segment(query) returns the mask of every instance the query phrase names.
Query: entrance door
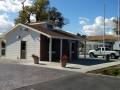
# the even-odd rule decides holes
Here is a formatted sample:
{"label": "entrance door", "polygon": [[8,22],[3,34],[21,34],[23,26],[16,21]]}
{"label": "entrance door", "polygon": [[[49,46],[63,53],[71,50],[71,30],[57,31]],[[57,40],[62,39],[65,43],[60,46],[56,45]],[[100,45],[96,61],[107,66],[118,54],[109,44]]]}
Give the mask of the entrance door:
{"label": "entrance door", "polygon": [[26,41],[21,41],[21,59],[26,59]]}
{"label": "entrance door", "polygon": [[5,40],[2,40],[1,43],[1,56],[5,56],[6,44]]}

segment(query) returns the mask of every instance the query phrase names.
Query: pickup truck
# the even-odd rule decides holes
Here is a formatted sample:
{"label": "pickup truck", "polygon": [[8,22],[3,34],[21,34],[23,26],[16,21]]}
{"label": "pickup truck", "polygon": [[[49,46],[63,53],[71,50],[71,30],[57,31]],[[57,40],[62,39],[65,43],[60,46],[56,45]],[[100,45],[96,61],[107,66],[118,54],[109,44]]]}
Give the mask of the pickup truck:
{"label": "pickup truck", "polygon": [[91,50],[88,52],[89,56],[89,57],[93,58],[93,57],[97,58],[99,56],[106,56],[108,53],[112,59],[118,59],[120,55],[119,56],[119,51],[110,51],[109,48],[104,47],[100,47],[95,50]]}

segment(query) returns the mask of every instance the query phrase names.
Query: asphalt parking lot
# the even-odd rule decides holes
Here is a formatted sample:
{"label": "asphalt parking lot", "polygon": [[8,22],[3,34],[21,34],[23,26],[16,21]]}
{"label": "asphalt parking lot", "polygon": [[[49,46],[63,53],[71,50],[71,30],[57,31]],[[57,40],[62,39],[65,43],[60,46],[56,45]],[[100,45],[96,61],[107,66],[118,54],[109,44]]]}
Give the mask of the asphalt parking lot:
{"label": "asphalt parking lot", "polygon": [[64,70],[51,69],[47,68],[30,66],[24,65],[12,64],[8,63],[4,63],[0,62],[0,90],[11,90],[16,88],[20,88],[21,87],[30,85],[43,82],[56,79],[67,76],[71,75],[76,74],[75,72],[63,71]]}
{"label": "asphalt parking lot", "polygon": [[120,78],[114,77],[105,76],[99,75],[90,74],[82,73],[78,73],[80,74],[76,74],[69,76],[53,80],[41,83],[40,83],[26,87],[21,88],[17,89],[14,90],[119,90],[120,86],[119,84],[120,82]]}
{"label": "asphalt parking lot", "polygon": [[[74,75],[79,74],[80,78],[78,78],[79,80],[85,76],[87,74],[82,74],[85,72],[93,70],[102,68],[107,67],[114,65],[120,64],[120,59],[110,59],[110,61],[106,61],[104,58],[100,57],[96,58],[92,58],[92,59],[87,56],[87,59],[84,59],[84,56],[81,56],[79,60],[69,61],[68,62],[66,67],[64,68],[61,67],[59,62],[41,62],[40,60],[40,64],[37,65],[33,64],[33,61],[29,61],[23,60],[17,61],[19,60],[0,59],[0,90],[10,90],[26,86],[40,84],[45,82],[57,80],[59,81],[59,79],[67,77],[70,77]],[[61,83],[66,81],[60,81]],[[53,83],[52,85],[55,83],[53,82],[51,83]],[[55,86],[54,89],[52,90],[55,90]],[[74,77],[74,78],[78,79],[75,77]],[[71,80],[70,78],[71,82],[73,79]],[[93,78],[94,80],[94,75]],[[84,81],[83,79],[82,81]],[[28,90],[30,90],[29,88]],[[39,90],[38,88],[37,90]],[[45,90],[47,90],[46,88]],[[71,90],[73,90],[72,88]],[[94,82],[93,83],[94,85]]]}

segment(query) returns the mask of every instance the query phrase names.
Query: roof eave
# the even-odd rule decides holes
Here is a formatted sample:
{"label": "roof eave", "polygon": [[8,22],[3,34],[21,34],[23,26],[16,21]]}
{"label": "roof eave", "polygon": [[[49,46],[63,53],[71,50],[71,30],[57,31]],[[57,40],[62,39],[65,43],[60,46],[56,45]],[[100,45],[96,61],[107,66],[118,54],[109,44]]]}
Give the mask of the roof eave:
{"label": "roof eave", "polygon": [[13,30],[14,29],[18,27],[18,26],[22,26],[30,29],[34,31],[44,35],[48,37],[50,37],[52,36],[42,32],[30,27],[20,23],[18,24],[12,28],[1,35],[0,38],[5,38],[6,37],[6,33],[7,34]]}
{"label": "roof eave", "polygon": [[51,38],[55,38],[62,39],[72,40],[83,41],[90,41],[88,40],[78,39],[74,38],[64,37],[52,36],[51,37]]}

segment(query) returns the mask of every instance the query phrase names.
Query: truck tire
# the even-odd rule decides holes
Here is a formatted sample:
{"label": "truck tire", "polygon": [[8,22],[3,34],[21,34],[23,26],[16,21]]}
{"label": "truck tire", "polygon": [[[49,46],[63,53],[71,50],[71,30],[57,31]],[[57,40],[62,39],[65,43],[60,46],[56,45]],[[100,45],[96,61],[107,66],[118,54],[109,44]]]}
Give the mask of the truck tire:
{"label": "truck tire", "polygon": [[95,56],[93,55],[95,54],[91,53],[90,52],[89,57],[93,58]]}
{"label": "truck tire", "polygon": [[114,59],[115,59],[116,55],[115,57],[115,54],[111,53],[113,54],[110,54],[111,58]]}

